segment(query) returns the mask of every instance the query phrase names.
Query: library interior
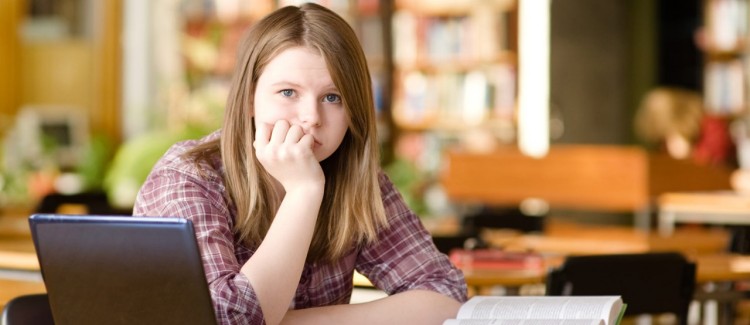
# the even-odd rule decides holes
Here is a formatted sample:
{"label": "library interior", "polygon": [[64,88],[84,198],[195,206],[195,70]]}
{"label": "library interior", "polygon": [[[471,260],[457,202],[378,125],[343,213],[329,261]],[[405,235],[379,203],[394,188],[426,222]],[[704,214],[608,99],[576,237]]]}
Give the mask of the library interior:
{"label": "library interior", "polygon": [[[552,271],[573,270],[575,257],[678,253],[695,266],[684,308],[650,318],[657,323],[750,324],[750,50],[750,7],[747,0],[316,0],[345,18],[356,32],[367,57],[373,88],[382,168],[432,235],[436,247],[464,272],[470,295],[559,295]],[[275,9],[304,2],[296,0],[2,0],[0,12],[0,309],[18,296],[46,293],[27,218],[34,213],[130,215],[139,189],[155,163],[173,143],[198,138],[220,128],[241,33]],[[381,294],[363,277],[355,275],[355,299],[373,299]],[[658,282],[641,280],[632,300],[645,301],[660,290]],[[656,280],[664,271],[654,264],[644,264],[626,272],[645,272]],[[607,278],[618,271],[596,271],[590,278]],[[608,270],[613,262],[603,261],[594,268]],[[625,300],[637,312],[637,302]]]}

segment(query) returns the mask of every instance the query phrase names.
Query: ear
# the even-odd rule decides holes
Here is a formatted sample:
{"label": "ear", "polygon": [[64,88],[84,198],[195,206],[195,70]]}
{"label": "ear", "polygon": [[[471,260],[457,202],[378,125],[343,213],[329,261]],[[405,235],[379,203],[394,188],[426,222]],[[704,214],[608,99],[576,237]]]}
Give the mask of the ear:
{"label": "ear", "polygon": [[247,111],[247,117],[251,119],[251,123],[254,118],[255,114],[254,96],[250,95],[248,100],[249,104],[248,104],[246,109]]}

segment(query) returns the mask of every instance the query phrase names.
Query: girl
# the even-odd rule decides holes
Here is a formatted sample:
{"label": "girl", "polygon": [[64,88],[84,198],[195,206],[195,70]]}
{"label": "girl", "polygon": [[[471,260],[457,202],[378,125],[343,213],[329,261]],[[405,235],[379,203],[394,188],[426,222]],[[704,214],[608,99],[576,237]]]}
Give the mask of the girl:
{"label": "girl", "polygon": [[[408,209],[391,182],[380,169],[370,77],[363,52],[352,29],[341,17],[321,6],[309,3],[296,7],[282,7],[253,26],[243,40],[226,107],[223,128],[205,138],[177,143],[160,159],[139,192],[133,215],[185,217],[193,221],[219,324],[289,323],[322,324],[369,323],[397,324],[439,323],[454,316],[467,295],[463,276],[435,246],[415,214]],[[349,304],[354,269],[368,277],[374,285],[388,293],[389,297],[362,304]]]}

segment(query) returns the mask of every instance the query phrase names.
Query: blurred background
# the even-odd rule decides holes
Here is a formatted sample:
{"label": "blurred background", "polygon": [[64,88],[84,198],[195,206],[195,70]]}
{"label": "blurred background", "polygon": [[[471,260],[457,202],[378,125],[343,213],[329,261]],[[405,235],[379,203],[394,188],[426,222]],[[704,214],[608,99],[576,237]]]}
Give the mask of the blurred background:
{"label": "blurred background", "polygon": [[[539,122],[528,132],[542,136],[541,160],[554,158],[556,148],[586,147],[596,151],[602,148],[635,149],[649,167],[651,155],[664,155],[692,169],[671,179],[708,177],[700,185],[688,184],[684,189],[729,189],[729,173],[742,168],[740,155],[747,109],[747,0],[554,0],[527,7],[540,12],[541,21],[523,21],[522,0],[320,0],[346,18],[356,30],[369,59],[379,118],[383,165],[414,210],[424,217],[473,213],[496,207],[517,208],[514,194],[463,193],[460,187],[524,188],[511,178],[492,185],[477,185],[471,175],[455,176],[445,166],[460,166],[461,154],[485,155],[515,153],[519,146],[519,118],[527,109],[518,100],[524,92],[543,101],[530,116]],[[138,188],[155,161],[175,141],[199,137],[219,127],[238,40],[244,30],[273,9],[299,1],[247,0],[3,0],[0,4],[0,185],[0,208],[35,207],[49,194],[100,193],[117,211],[128,212]],[[616,206],[595,217],[606,222],[631,223],[632,210],[638,210],[659,192],[683,186],[653,184],[647,167],[608,166],[613,170],[647,169],[642,186],[646,199],[624,207]],[[536,53],[542,53],[543,79],[535,83],[523,83],[524,62]],[[514,169],[503,157],[474,174],[488,175]],[[556,175],[569,173],[569,168],[553,161],[557,171],[541,165],[528,173]],[[541,199],[543,214],[554,199],[532,188],[532,195],[517,194]],[[524,42],[533,40],[543,47],[524,51]]]}
{"label": "blurred background", "polygon": [[[696,299],[705,302],[707,319],[722,315],[720,324],[750,324],[750,227],[750,148],[748,0],[318,0],[348,20],[358,35],[370,65],[383,167],[431,233],[437,248],[446,253],[490,247],[534,259],[569,255],[678,250],[699,262]],[[252,25],[279,6],[300,4],[299,0],[0,0],[0,288],[0,306],[18,294],[45,292],[26,219],[32,212],[130,214],[137,191],[156,161],[176,141],[198,138],[220,128],[239,38]],[[503,263],[492,278],[472,270],[473,264],[451,254],[452,261],[463,268],[471,293],[504,294],[544,294],[544,267],[521,273]],[[716,294],[728,297],[716,307]]]}

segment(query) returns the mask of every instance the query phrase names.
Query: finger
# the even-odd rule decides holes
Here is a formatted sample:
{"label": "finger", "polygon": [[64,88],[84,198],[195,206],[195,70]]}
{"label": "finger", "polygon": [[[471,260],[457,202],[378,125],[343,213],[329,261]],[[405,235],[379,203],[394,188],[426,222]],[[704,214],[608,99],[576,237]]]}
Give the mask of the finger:
{"label": "finger", "polygon": [[272,126],[269,124],[261,122],[256,123],[256,127],[254,143],[257,146],[262,146],[267,145],[270,139]]}
{"label": "finger", "polygon": [[314,138],[312,135],[308,134],[304,134],[299,141],[299,144],[307,148],[313,149],[314,143]]}
{"label": "finger", "polygon": [[283,143],[285,139],[289,129],[290,125],[287,120],[279,120],[275,122],[271,135],[270,139],[270,143],[279,144]]}
{"label": "finger", "polygon": [[299,142],[301,138],[305,135],[304,131],[301,126],[297,125],[294,125],[290,126],[289,131],[287,132],[285,141],[288,143],[295,143]]}

